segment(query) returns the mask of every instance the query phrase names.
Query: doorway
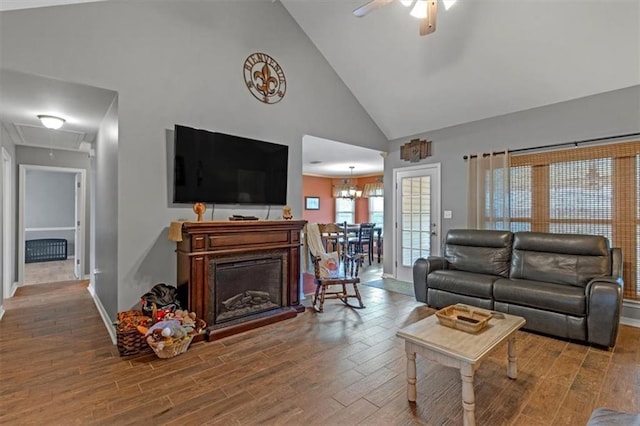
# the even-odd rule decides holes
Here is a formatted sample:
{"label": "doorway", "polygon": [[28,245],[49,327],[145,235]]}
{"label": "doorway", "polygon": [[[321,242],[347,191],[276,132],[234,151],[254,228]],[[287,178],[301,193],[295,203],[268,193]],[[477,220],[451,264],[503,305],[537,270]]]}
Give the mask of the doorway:
{"label": "doorway", "polygon": [[439,254],[440,250],[440,164],[429,164],[431,165],[410,167],[394,170],[394,221],[396,225],[394,243],[395,262],[394,266],[396,279],[401,281],[412,282],[413,278],[412,269],[414,263],[417,259]]}
{"label": "doorway", "polygon": [[83,279],[84,275],[85,243],[84,228],[86,207],[85,190],[86,171],[82,169],[28,165],[19,165],[19,203],[18,210],[19,225],[18,248],[19,281],[21,285],[60,281]]}

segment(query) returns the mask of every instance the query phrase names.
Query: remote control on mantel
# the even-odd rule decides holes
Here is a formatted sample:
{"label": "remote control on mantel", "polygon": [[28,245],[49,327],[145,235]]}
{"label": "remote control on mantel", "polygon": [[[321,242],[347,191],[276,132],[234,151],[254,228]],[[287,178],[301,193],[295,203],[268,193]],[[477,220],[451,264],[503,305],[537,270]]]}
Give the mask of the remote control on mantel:
{"label": "remote control on mantel", "polygon": [[231,221],[255,221],[259,220],[259,218],[254,216],[233,215],[232,215],[229,219]]}

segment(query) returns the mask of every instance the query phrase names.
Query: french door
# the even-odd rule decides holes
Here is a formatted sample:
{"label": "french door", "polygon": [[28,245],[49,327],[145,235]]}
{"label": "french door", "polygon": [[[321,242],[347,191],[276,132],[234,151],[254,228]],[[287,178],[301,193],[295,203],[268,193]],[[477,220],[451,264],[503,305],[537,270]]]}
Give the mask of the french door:
{"label": "french door", "polygon": [[412,269],[414,263],[417,259],[439,254],[440,212],[440,164],[429,165],[397,169],[394,173],[395,192],[394,197],[396,209],[395,214],[395,275],[397,280],[413,282]]}

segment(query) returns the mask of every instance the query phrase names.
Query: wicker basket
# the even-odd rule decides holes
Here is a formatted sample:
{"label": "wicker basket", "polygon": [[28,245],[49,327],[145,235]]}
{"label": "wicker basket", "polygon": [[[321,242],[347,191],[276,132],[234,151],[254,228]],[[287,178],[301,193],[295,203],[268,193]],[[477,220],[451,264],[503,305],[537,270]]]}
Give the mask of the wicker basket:
{"label": "wicker basket", "polygon": [[151,349],[147,343],[144,337],[137,329],[124,331],[118,330],[116,331],[117,339],[117,346],[120,356],[125,356],[134,355],[142,353],[150,353]]}
{"label": "wicker basket", "polygon": [[152,320],[144,315],[141,311],[127,311],[118,313],[118,320],[116,323],[116,328],[117,346],[120,356],[125,356],[134,355],[142,353],[150,353],[151,349],[148,345],[143,335],[137,330],[136,325],[143,325],[148,326]]}
{"label": "wicker basket", "polygon": [[188,348],[193,339],[194,335],[190,335],[183,338],[178,341],[173,341],[173,343],[168,345],[166,344],[161,344],[162,342],[157,342],[152,336],[148,336],[146,341],[148,345],[155,353],[159,358],[171,358],[176,356],[187,351]]}
{"label": "wicker basket", "polygon": [[477,333],[486,327],[489,321],[492,317],[491,311],[480,308],[459,304],[451,305],[436,312],[436,316],[440,324],[467,332],[472,333]]}
{"label": "wicker basket", "polygon": [[187,351],[190,344],[195,336],[203,332],[206,326],[206,322],[201,319],[197,319],[194,331],[183,338],[179,340],[173,340],[171,344],[168,345],[164,342],[156,341],[153,336],[150,335],[146,337],[146,343],[156,354],[160,358],[171,358]]}

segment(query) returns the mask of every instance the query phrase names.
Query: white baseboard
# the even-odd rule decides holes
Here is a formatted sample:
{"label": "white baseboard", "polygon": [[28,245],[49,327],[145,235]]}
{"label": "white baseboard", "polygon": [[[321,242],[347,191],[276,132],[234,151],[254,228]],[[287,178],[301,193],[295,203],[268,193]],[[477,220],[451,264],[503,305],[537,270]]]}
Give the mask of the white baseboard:
{"label": "white baseboard", "polygon": [[113,344],[116,345],[117,343],[117,338],[114,326],[99,298],[97,296],[94,288],[93,283],[89,283],[88,290],[91,295],[98,310],[106,327]]}
{"label": "white baseboard", "polygon": [[623,313],[627,315],[621,317],[620,323],[626,325],[635,327],[640,328],[640,302],[633,300],[623,300]]}
{"label": "white baseboard", "polygon": [[4,310],[2,305],[0,305],[0,321],[4,315],[5,311],[6,310]]}
{"label": "white baseboard", "polygon": [[387,273],[383,273],[381,277],[384,279],[385,278],[395,279],[395,276],[392,274]]}
{"label": "white baseboard", "polygon": [[12,297],[14,296],[17,289],[19,287],[18,282],[14,282],[11,287],[10,290],[10,296],[8,297]]}
{"label": "white baseboard", "polygon": [[622,317],[621,316],[620,323],[621,324],[638,328],[640,328],[640,320]]}

